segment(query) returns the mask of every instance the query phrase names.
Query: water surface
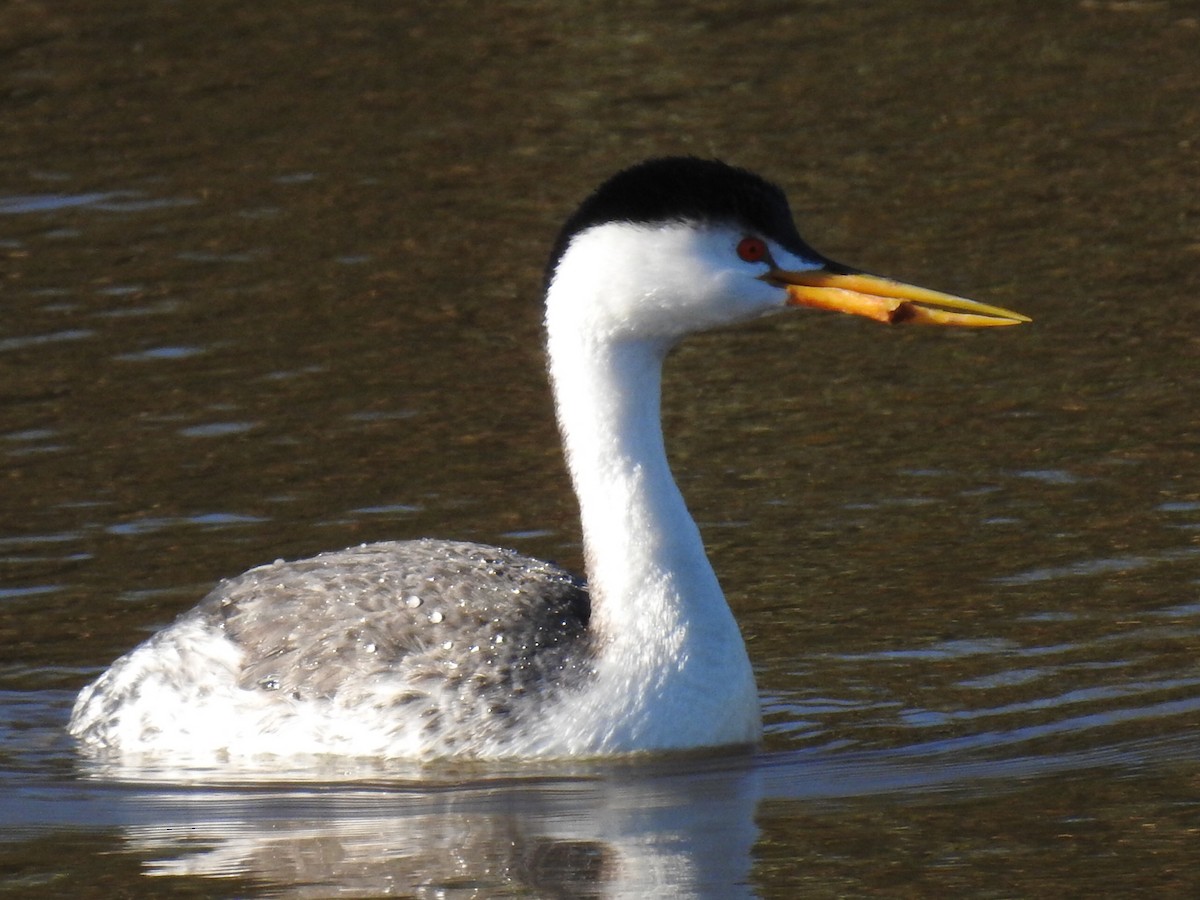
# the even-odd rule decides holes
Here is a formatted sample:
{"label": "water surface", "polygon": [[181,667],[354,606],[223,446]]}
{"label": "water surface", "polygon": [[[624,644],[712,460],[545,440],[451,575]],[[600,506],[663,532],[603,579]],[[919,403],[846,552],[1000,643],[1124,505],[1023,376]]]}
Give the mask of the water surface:
{"label": "water surface", "polygon": [[[1200,19],[1188,3],[909,3],[617,4],[145,4],[65,1],[0,9],[0,476],[0,886],[14,896],[329,894],[741,896],[1195,894],[1200,817],[1200,488],[1197,353]],[[804,234],[822,251],[849,263],[1028,312],[1035,325],[985,334],[895,330],[815,312],[692,339],[669,361],[664,409],[672,459],[750,647],[765,705],[768,739],[757,756],[538,769],[343,767],[280,773],[274,783],[162,771],[132,783],[81,766],[62,730],[75,691],[113,658],[196,601],[216,580],[260,563],[373,540],[430,535],[489,541],[580,567],[577,525],[543,378],[538,324],[541,264],[560,221],[600,178],[647,155],[710,154],[762,171],[789,190]]]}

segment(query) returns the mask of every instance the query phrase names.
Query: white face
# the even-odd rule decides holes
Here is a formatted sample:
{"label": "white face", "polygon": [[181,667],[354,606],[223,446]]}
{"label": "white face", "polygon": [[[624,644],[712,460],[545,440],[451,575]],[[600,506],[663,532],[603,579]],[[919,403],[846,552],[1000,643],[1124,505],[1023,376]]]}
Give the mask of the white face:
{"label": "white face", "polygon": [[[758,317],[785,309],[788,295],[784,289],[761,279],[772,267],[796,271],[821,268],[818,262],[797,257],[775,243],[731,226],[699,226],[681,223],[652,226],[610,223],[589,229],[575,237],[559,263],[547,298],[547,322],[550,327],[571,327],[601,339],[641,338],[674,340],[686,334]],[[759,241],[758,245],[742,243],[748,238]]]}

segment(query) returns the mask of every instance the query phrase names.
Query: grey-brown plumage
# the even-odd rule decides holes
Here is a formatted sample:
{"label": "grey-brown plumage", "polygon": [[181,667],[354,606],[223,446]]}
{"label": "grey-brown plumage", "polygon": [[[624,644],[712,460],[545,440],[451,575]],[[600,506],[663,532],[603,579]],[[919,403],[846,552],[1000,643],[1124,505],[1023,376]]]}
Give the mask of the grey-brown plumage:
{"label": "grey-brown plumage", "polygon": [[[582,582],[559,567],[504,549],[472,543],[426,540],[368,544],[303,560],[263,565],[219,584],[194,608],[151,640],[169,660],[171,643],[190,633],[222,634],[237,650],[232,674],[239,690],[278,698],[270,721],[285,722],[291,709],[354,709],[363,720],[411,737],[396,741],[435,749],[440,756],[486,745],[503,746],[564,693],[585,687],[592,673],[589,596]],[[107,729],[121,726],[122,706],[132,698],[114,685],[125,684],[122,659],[103,677],[87,703],[102,705],[81,737],[100,746],[111,744]],[[184,673],[159,672],[183,694],[204,689],[184,682]]]}
{"label": "grey-brown plumage", "polygon": [[563,668],[563,655],[577,656],[590,614],[587,594],[580,582],[563,569],[495,546],[428,540],[369,544],[293,562],[277,562],[221,582],[192,613],[218,625],[247,654],[240,687],[287,691],[301,699],[332,697],[347,680],[370,677],[399,668],[451,670],[456,679],[521,692]]}
{"label": "grey-brown plumage", "polygon": [[589,601],[581,582],[559,567],[500,548],[472,543],[429,540],[368,544],[299,561],[263,566],[221,583],[193,612],[219,626],[246,653],[239,683],[242,688],[285,692],[298,700],[329,699],[357,681],[403,676],[407,689],[396,697],[399,705],[427,707],[426,730],[438,731],[447,712],[441,699],[450,691],[459,709],[485,713],[478,721],[482,730],[511,728],[516,709],[537,707],[536,693],[549,697],[585,677],[590,654],[586,650]]}

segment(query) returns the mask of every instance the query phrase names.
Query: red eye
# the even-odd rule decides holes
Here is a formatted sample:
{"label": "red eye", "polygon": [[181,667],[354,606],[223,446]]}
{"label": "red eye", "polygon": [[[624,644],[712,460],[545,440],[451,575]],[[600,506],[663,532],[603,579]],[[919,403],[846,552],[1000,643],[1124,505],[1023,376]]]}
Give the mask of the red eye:
{"label": "red eye", "polygon": [[756,237],[745,237],[739,241],[736,249],[739,257],[745,262],[760,262],[770,258],[766,242]]}

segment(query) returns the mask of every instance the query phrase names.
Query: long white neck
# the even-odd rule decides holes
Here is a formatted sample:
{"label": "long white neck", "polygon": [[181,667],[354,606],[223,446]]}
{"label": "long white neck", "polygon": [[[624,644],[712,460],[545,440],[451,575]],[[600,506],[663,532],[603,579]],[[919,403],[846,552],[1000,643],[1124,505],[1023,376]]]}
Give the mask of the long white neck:
{"label": "long white neck", "polygon": [[558,417],[571,476],[579,502],[595,625],[607,639],[679,639],[678,628],[706,624],[705,616],[732,623],[721,589],[705,554],[700,534],[670,473],[661,432],[660,411],[661,368],[666,348],[656,341],[601,342],[560,340],[551,344],[551,371]]}
{"label": "long white neck", "polygon": [[705,553],[699,532],[669,471],[660,421],[660,388],[662,364],[668,344],[653,340],[596,340],[549,332],[551,378],[568,465],[580,506],[592,611],[591,625],[598,641],[605,692],[621,713],[596,719],[621,723],[602,738],[612,746],[687,746],[756,741],[760,729],[756,687],[741,635]]}

